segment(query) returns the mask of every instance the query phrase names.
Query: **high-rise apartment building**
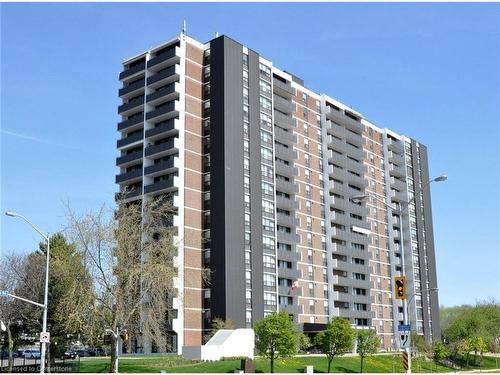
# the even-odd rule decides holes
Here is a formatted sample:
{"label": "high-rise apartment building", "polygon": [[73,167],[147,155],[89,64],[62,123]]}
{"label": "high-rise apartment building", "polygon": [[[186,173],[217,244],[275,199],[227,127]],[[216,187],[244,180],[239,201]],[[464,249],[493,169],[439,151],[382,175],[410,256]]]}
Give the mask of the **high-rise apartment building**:
{"label": "high-rise apartment building", "polygon": [[[270,312],[285,309],[304,332],[317,332],[334,316],[346,317],[356,329],[374,328],[380,336],[383,349],[395,347],[394,334],[403,319],[403,302],[394,298],[394,276],[407,275],[410,299],[408,309],[411,326],[428,340],[440,337],[437,294],[431,291],[437,286],[426,147],[415,140],[375,126],[359,113],[330,97],[307,89],[301,79],[278,68],[256,52],[223,35],[203,44],[182,34],[167,42],[124,61],[119,78],[124,86],[118,91],[123,103],[117,110],[120,116],[117,166],[121,169],[115,180],[131,201],[140,200],[159,194],[171,193],[178,211],[173,223],[178,228],[177,295],[172,299],[176,313],[171,325],[172,350],[180,352],[183,346],[200,345],[212,319],[218,317],[232,320],[236,327],[249,327]],[[154,345],[138,340],[132,344],[133,351],[144,352],[154,351]],[[210,269],[210,282],[203,283],[203,269]],[[368,199],[349,199],[362,194]]]}

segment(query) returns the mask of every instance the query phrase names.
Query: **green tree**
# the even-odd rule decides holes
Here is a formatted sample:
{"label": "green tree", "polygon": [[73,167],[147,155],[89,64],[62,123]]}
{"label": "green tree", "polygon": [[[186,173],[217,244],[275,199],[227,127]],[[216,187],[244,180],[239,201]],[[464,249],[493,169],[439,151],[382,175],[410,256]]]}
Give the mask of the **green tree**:
{"label": "green tree", "polygon": [[298,337],[295,326],[292,320],[286,312],[282,311],[278,313],[273,312],[261,320],[256,322],[254,329],[256,337],[256,347],[259,354],[270,359],[270,372],[274,373],[274,363],[277,358],[291,356],[297,353]]}
{"label": "green tree", "polygon": [[298,336],[298,351],[304,353],[308,351],[311,346],[311,341],[308,335],[307,335],[303,333],[299,333]]}
{"label": "green tree", "polygon": [[375,331],[370,329],[371,330],[360,330],[357,335],[357,353],[359,354],[361,363],[360,370],[361,374],[363,372],[363,368],[364,362],[365,357],[377,352],[380,345],[379,339]]}
{"label": "green tree", "polygon": [[350,351],[352,348],[355,335],[353,330],[348,320],[338,317],[331,320],[328,324],[325,331],[319,332],[316,336],[316,343],[322,353],[326,355],[328,360],[328,374],[331,370],[331,363],[336,356],[340,356]]}
{"label": "green tree", "polygon": [[441,342],[438,342],[434,344],[433,352],[434,360],[438,362],[445,359],[449,356],[449,351],[445,345]]}
{"label": "green tree", "polygon": [[[68,242],[62,233],[56,233],[50,237],[51,248],[50,253],[49,294],[48,319],[48,328],[51,333],[50,356],[52,361],[56,356],[61,356],[64,352],[68,343],[78,335],[81,341],[90,344],[95,344],[92,335],[88,332],[85,320],[79,318],[79,314],[73,310],[79,310],[82,305],[88,305],[94,296],[92,289],[92,281],[85,265],[83,256],[78,252],[75,244]],[[46,255],[46,243],[42,242],[39,246],[39,253]]]}

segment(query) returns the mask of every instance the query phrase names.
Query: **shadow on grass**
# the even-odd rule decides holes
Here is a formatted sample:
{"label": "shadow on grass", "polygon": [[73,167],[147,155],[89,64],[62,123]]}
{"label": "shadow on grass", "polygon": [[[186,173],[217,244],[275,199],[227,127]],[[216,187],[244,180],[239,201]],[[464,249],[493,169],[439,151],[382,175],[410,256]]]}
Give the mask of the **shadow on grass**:
{"label": "shadow on grass", "polygon": [[358,372],[351,369],[341,366],[331,366],[335,369],[340,371],[338,372],[347,373],[356,373]]}

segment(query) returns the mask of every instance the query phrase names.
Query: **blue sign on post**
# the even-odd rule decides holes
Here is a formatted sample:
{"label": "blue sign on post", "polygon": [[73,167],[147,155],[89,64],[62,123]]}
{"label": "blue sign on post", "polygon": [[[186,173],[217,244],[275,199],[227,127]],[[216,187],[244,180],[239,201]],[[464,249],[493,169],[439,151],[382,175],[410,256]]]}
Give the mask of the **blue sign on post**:
{"label": "blue sign on post", "polygon": [[405,324],[407,325],[399,325],[398,327],[398,331],[401,332],[410,332],[411,329],[410,324]]}
{"label": "blue sign on post", "polygon": [[8,291],[4,290],[0,290],[0,297],[4,297],[8,296],[9,292],[8,294]]}

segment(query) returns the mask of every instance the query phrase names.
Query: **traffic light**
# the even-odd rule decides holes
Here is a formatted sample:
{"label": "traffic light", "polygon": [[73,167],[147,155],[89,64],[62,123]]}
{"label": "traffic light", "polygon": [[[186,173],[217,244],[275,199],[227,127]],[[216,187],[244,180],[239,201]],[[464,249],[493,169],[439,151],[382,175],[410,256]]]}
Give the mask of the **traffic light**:
{"label": "traffic light", "polygon": [[407,299],[407,284],[406,277],[402,276],[398,276],[400,277],[395,277],[395,291],[396,299],[404,300]]}

